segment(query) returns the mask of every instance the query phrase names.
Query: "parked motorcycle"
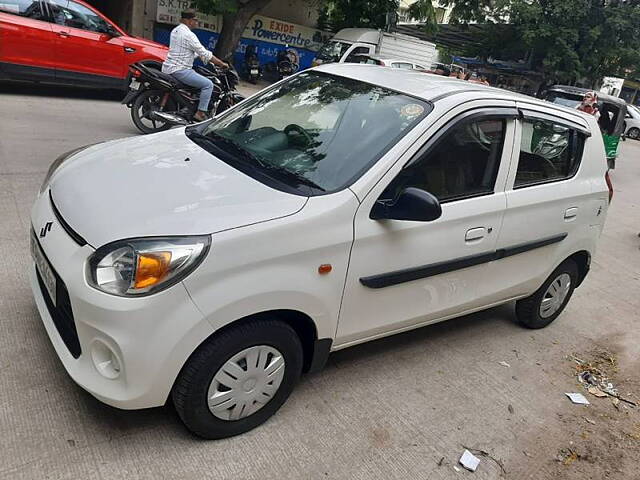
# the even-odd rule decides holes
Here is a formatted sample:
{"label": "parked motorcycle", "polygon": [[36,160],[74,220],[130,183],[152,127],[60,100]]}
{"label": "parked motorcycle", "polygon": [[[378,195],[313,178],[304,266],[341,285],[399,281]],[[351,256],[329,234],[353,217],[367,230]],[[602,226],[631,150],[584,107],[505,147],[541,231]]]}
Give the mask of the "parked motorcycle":
{"label": "parked motorcycle", "polygon": [[256,47],[253,45],[248,45],[246,48],[244,58],[244,64],[245,74],[247,79],[250,83],[255,84],[261,75],[260,68],[260,64],[256,50]]}
{"label": "parked motorcycle", "polygon": [[[151,67],[146,66],[140,63],[135,63],[129,67],[131,80],[128,93],[121,103],[127,105],[131,110],[131,115],[133,122],[140,131],[146,134],[160,132],[177,125],[185,125],[196,122],[193,117],[198,110],[199,92],[197,88],[186,85],[171,76]],[[238,74],[231,65],[228,69],[222,69],[212,65],[194,67],[198,73],[210,79],[215,84],[208,111],[216,115],[245,99],[236,90],[239,80]]]}
{"label": "parked motorcycle", "polygon": [[276,61],[277,67],[277,71],[279,79],[289,76],[298,71],[299,66],[296,62],[294,56],[290,53],[286,47],[284,49],[278,52]]}

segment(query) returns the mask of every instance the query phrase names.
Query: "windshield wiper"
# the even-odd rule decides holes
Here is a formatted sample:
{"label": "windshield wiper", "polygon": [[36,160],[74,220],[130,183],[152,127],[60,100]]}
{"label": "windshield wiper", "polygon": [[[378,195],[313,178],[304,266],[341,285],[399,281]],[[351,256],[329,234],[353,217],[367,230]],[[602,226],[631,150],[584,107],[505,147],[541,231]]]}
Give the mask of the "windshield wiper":
{"label": "windshield wiper", "polygon": [[[192,130],[189,134],[190,137],[199,140],[203,140],[228,154],[241,157],[244,161],[243,163],[255,168],[257,166],[264,170],[270,171],[281,177],[285,177],[298,183],[304,185],[317,189],[321,191],[325,191],[325,189],[300,174],[289,170],[283,167],[271,164],[264,161],[257,156],[239,146],[232,140],[214,132],[210,132],[206,135]],[[232,154],[221,146],[232,147],[234,153]]]}

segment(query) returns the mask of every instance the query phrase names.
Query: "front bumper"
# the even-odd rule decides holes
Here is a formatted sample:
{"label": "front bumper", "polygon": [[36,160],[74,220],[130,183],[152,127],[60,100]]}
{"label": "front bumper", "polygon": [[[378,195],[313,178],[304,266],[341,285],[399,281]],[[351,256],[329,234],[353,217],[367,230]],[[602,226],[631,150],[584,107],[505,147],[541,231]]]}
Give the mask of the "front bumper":
{"label": "front bumper", "polygon": [[[89,286],[85,279],[86,261],[94,250],[91,246],[76,243],[55,217],[47,191],[36,200],[32,212],[32,223],[36,232],[49,221],[53,224],[46,235],[37,239],[52,268],[68,292],[71,320],[74,324],[80,351],[73,354],[61,335],[60,325],[52,318],[51,301],[47,302],[48,293],[39,282],[35,264],[31,263],[30,278],[35,301],[50,339],[67,372],[80,386],[105,403],[122,409],[133,409],[159,406],[165,403],[177,375],[191,352],[214,331],[193,303],[181,282],[161,293],[141,298],[124,298],[106,294]],[[104,376],[105,351],[115,357],[116,370],[114,375]]]}

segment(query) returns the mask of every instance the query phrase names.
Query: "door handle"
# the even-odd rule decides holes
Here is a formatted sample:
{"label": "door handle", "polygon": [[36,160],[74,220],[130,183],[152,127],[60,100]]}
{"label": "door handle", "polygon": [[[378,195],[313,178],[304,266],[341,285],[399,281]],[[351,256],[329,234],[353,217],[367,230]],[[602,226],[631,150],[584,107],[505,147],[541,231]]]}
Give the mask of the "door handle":
{"label": "door handle", "polygon": [[69,37],[69,34],[67,32],[61,31],[59,31],[57,32],[58,36],[65,38]]}
{"label": "door handle", "polygon": [[577,217],[578,209],[577,207],[571,207],[566,210],[564,214],[564,218],[566,221],[570,221],[576,218]]}
{"label": "door handle", "polygon": [[485,227],[477,227],[479,228],[474,228],[470,229],[466,232],[465,239],[466,242],[475,242],[479,241],[484,238],[487,232],[486,231]]}

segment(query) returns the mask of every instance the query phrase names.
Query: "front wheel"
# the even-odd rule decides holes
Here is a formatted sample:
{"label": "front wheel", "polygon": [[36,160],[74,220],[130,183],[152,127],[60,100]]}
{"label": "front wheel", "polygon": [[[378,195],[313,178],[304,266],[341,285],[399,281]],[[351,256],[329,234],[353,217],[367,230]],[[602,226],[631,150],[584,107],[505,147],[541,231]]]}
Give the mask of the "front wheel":
{"label": "front wheel", "polygon": [[629,138],[636,140],[640,139],[640,129],[635,127],[629,129],[626,135]]}
{"label": "front wheel", "polygon": [[138,95],[132,105],[131,110],[131,116],[134,124],[142,133],[147,134],[155,133],[167,130],[171,128],[172,124],[153,117],[152,113],[155,111],[171,111],[176,110],[174,99],[169,98],[163,108],[161,105],[163,96],[166,94],[158,90],[145,90]]}
{"label": "front wheel", "polygon": [[576,263],[570,258],[557,267],[538,290],[530,296],[516,302],[516,313],[518,321],[527,328],[536,329],[545,327],[555,320],[565,308],[572,295],[578,280],[578,269]]}
{"label": "front wheel", "polygon": [[301,374],[303,359],[303,352],[299,337],[289,325],[276,319],[265,319],[252,321],[228,330],[209,339],[192,354],[176,380],[172,393],[172,398],[178,414],[188,429],[198,436],[209,439],[219,439],[241,434],[262,424],[279,409],[290,395]]}

